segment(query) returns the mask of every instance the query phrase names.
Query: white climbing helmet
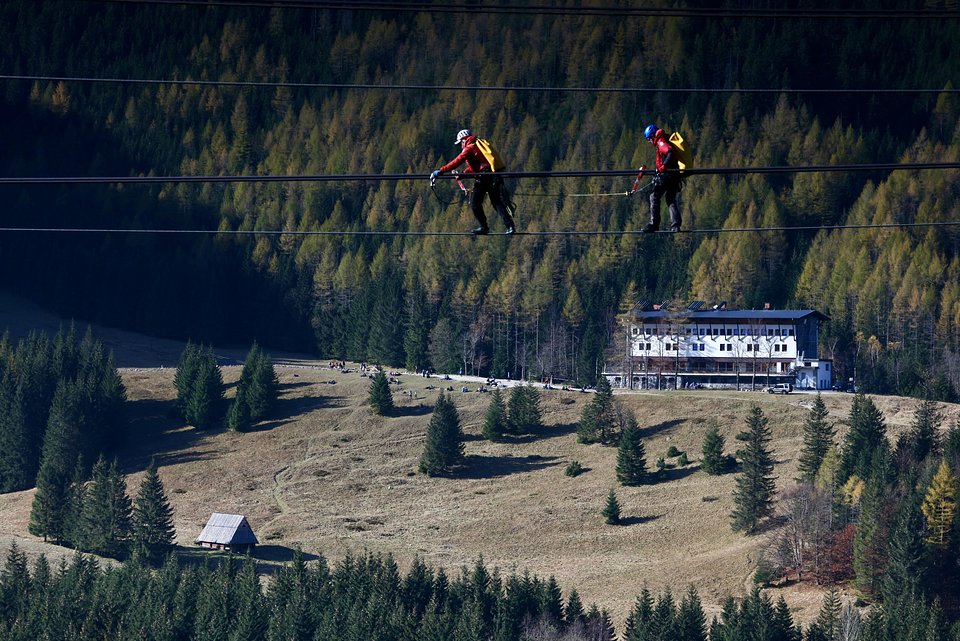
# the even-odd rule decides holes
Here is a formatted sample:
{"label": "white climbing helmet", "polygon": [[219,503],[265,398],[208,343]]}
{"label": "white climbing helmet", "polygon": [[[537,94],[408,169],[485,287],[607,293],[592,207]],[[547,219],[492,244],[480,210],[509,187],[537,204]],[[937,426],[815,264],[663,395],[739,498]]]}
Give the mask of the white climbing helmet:
{"label": "white climbing helmet", "polygon": [[465,138],[472,136],[470,129],[464,129],[459,131],[456,137],[455,145],[459,145]]}

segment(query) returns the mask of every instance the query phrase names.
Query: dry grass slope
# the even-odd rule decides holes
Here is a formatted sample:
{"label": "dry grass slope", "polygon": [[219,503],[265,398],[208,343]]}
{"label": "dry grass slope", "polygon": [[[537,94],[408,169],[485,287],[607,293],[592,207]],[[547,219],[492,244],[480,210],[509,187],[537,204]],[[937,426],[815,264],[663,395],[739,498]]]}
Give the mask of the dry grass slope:
{"label": "dry grass slope", "polygon": [[[416,473],[430,411],[439,391],[425,388],[440,381],[405,374],[394,388],[397,416],[386,418],[373,415],[365,403],[370,380],[355,372],[341,373],[315,361],[277,359],[282,391],[276,415],[253,433],[197,432],[179,423],[173,410],[173,367],[142,367],[122,369],[130,403],[131,435],[122,457],[133,493],[150,458],[156,457],[175,512],[179,545],[190,546],[212,511],[245,513],[263,545],[258,555],[269,562],[286,558],[294,547],[336,559],[351,551],[391,552],[403,568],[417,555],[451,572],[480,558],[506,572],[527,570],[542,576],[555,575],[566,593],[575,586],[583,599],[610,610],[619,626],[645,583],[655,592],[669,586],[678,594],[694,583],[710,615],[726,595],[743,595],[764,536],[744,537],[729,530],[733,476],[710,477],[697,466],[707,418],[717,417],[730,452],[749,408],[757,403],[770,420],[779,488],[794,478],[801,431],[812,397],[804,394],[778,396],[749,392],[685,391],[617,394],[617,399],[636,414],[642,427],[649,466],[672,445],[687,453],[692,465],[670,470],[668,481],[636,488],[615,487],[627,525],[607,526],[600,513],[615,477],[616,448],[576,443],[575,425],[589,394],[556,390],[541,392],[546,428],[541,436],[498,445],[479,438],[488,394],[451,392],[468,438],[466,466],[452,478],[430,478]],[[32,490],[0,497],[0,547],[13,540],[32,553],[70,554],[27,535]],[[893,438],[912,420],[915,400],[876,396]],[[793,586],[781,590],[800,620],[809,621],[820,606],[817,589]],[[842,433],[852,396],[832,393],[823,398]],[[564,467],[576,459],[588,470],[574,479],[564,475]],[[230,365],[223,370],[232,395],[240,367]],[[960,416],[958,406],[947,406],[948,425]],[[151,351],[137,345],[136,355]]]}

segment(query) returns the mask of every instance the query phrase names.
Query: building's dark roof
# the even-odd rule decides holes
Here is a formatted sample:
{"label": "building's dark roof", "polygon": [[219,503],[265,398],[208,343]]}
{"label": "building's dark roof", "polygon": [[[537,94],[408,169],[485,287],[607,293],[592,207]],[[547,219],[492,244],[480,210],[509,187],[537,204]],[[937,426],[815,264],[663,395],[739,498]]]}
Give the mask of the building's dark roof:
{"label": "building's dark roof", "polygon": [[682,318],[687,319],[691,322],[704,321],[762,320],[767,321],[774,321],[779,320],[792,322],[811,318],[821,321],[831,320],[827,316],[815,310],[755,310],[711,309],[695,311],[683,310],[660,310],[635,311],[635,317],[639,319],[667,319]]}
{"label": "building's dark roof", "polygon": [[213,513],[201,533],[194,542],[201,543],[213,543],[225,545],[257,545],[258,541],[244,516],[240,515]]}

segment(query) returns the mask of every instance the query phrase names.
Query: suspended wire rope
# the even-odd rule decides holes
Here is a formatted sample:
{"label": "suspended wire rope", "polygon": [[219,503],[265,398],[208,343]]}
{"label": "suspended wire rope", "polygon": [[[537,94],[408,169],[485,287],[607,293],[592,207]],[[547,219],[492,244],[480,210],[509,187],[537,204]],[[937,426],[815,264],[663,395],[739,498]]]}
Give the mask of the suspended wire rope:
{"label": "suspended wire rope", "polygon": [[[92,228],[0,227],[0,233],[52,233],[75,234],[144,234],[167,235],[222,235],[245,236],[392,236],[396,237],[451,236],[473,236],[473,232],[425,231],[331,230],[327,231],[295,230],[219,230],[183,229]],[[718,228],[684,230],[679,232],[657,232],[653,235],[785,232],[829,231],[960,226],[960,220],[929,222],[857,224],[763,227]],[[641,230],[560,230],[556,231],[518,231],[512,236],[616,236],[649,235]],[[491,234],[498,237],[504,234]]]}
{"label": "suspended wire rope", "polygon": [[[268,182],[383,182],[418,181],[427,179],[427,174],[316,174],[294,175],[223,175],[123,176],[38,176],[0,177],[0,184],[136,184],[191,183],[245,183]],[[904,170],[960,170],[960,162],[942,162],[938,163],[884,163],[790,166],[693,168],[684,170],[686,176],[700,175],[781,174],[831,172],[882,172]],[[637,169],[623,170],[524,171],[497,172],[498,176],[506,178],[528,178],[549,179],[583,177],[611,177],[636,176]],[[440,175],[437,180],[455,180],[458,176]]]}
{"label": "suspended wire rope", "polygon": [[557,87],[530,85],[447,85],[391,83],[338,83],[270,81],[169,79],[15,74],[0,74],[0,80],[20,81],[120,84],[155,84],[181,86],[218,87],[311,89],[445,91],[575,93],[615,93],[634,94],[657,93],[682,93],[795,94],[960,94],[960,88],[787,88],[677,88],[655,87],[579,87],[569,86]]}
{"label": "suspended wire rope", "polygon": [[960,17],[960,11],[953,9],[922,9],[918,10],[892,9],[821,8],[813,9],[796,8],[770,9],[692,7],[674,8],[647,6],[628,7],[579,5],[567,6],[505,4],[480,3],[476,4],[415,2],[384,2],[356,0],[326,1],[291,0],[85,0],[91,2],[133,5],[157,5],[246,8],[335,10],[404,12],[455,14],[465,13],[478,14],[625,18],[630,17],[777,18],[832,19],[955,19]]}

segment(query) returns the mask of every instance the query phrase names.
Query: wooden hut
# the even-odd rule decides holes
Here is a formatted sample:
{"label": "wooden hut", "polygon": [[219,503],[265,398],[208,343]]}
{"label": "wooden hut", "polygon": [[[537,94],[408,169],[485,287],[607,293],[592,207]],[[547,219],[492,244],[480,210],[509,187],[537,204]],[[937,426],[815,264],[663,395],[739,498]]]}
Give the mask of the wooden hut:
{"label": "wooden hut", "polygon": [[252,550],[258,541],[246,518],[242,515],[213,513],[200,534],[195,541],[199,546],[245,553]]}

